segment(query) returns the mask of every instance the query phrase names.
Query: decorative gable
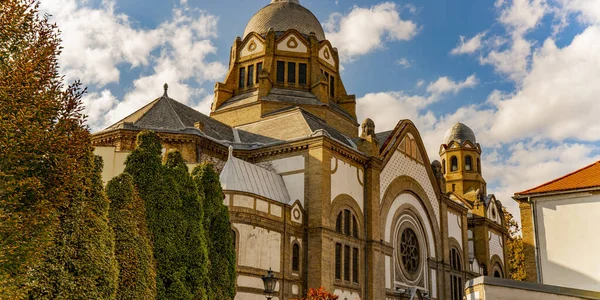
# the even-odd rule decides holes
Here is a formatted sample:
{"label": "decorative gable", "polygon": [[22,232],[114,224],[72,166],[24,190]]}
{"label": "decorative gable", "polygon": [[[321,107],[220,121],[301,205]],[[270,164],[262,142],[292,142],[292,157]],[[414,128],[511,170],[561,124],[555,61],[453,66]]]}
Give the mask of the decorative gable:
{"label": "decorative gable", "polygon": [[293,34],[290,34],[285,38],[278,43],[276,48],[278,51],[282,51],[302,53],[308,53],[308,48],[302,40],[302,39]]}
{"label": "decorative gable", "polygon": [[265,46],[263,42],[258,38],[254,36],[253,36],[241,47],[240,56],[242,58],[248,56],[257,54],[262,53],[264,52]]}
{"label": "decorative gable", "polygon": [[333,53],[331,47],[327,44],[325,44],[319,51],[319,58],[327,63],[332,67],[335,67],[335,61],[333,57]]}
{"label": "decorative gable", "polygon": [[418,148],[418,145],[416,141],[413,136],[409,133],[408,133],[402,140],[398,148],[399,151],[423,164],[423,159],[420,152]]}

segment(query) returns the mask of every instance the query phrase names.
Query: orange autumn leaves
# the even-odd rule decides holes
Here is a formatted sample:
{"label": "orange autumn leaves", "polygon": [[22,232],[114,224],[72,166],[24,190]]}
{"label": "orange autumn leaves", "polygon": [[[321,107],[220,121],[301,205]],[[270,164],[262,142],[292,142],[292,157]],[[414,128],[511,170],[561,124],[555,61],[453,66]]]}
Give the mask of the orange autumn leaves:
{"label": "orange autumn leaves", "polygon": [[[319,289],[310,288],[307,294],[307,297],[300,299],[303,300],[337,300],[338,296],[332,294],[326,291],[324,287],[317,288]],[[293,299],[296,300],[298,299]]]}

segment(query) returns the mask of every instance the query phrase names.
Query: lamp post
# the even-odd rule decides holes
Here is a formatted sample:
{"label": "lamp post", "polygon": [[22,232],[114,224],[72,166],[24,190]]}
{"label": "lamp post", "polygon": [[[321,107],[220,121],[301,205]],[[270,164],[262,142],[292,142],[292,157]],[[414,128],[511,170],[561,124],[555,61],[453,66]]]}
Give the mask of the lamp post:
{"label": "lamp post", "polygon": [[278,278],[275,277],[272,270],[271,271],[271,267],[268,271],[266,276],[262,276],[262,279],[265,287],[264,291],[266,298],[270,300],[274,297],[276,284],[277,284]]}

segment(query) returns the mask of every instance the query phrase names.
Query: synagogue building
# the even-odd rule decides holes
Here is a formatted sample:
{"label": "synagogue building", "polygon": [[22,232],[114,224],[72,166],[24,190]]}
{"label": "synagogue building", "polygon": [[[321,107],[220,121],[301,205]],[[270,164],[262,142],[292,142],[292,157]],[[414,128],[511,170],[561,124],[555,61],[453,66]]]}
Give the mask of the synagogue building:
{"label": "synagogue building", "polygon": [[237,300],[264,300],[262,276],[271,268],[279,280],[275,299],[299,298],[311,287],[323,287],[345,299],[438,299],[462,300],[465,281],[482,275],[508,277],[505,244],[507,239],[501,203],[487,191],[480,160],[482,149],[471,129],[460,123],[449,129],[433,162],[425,150],[419,131],[410,120],[400,120],[392,131],[378,132],[372,119],[357,120],[356,97],[349,93],[341,77],[338,50],[327,40],[320,21],[297,0],[274,0],[253,16],[241,37],[236,38],[231,49],[228,75],[215,85],[211,113],[207,116],[171,98],[165,85],[163,95],[122,120],[93,135],[96,150],[105,160],[104,179],[108,180],[123,171],[125,157],[135,146],[136,135],[143,130],[153,130],[160,136],[165,152],[179,150],[190,166],[210,161],[220,173],[225,205],[229,208],[237,257]]}

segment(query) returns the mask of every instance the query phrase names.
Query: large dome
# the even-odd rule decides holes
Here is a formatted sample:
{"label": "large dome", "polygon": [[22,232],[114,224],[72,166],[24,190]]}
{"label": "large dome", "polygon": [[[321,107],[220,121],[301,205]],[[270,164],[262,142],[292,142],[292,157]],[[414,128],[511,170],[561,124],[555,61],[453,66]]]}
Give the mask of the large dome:
{"label": "large dome", "polygon": [[450,129],[446,133],[444,140],[446,145],[453,141],[457,142],[462,145],[467,140],[475,144],[476,142],[476,138],[474,132],[469,127],[462,123],[457,123]]}
{"label": "large dome", "polygon": [[244,38],[251,32],[256,32],[260,34],[266,34],[271,27],[276,32],[284,32],[290,29],[294,29],[303,34],[308,35],[314,31],[318,40],[325,40],[325,35],[322,26],[316,17],[307,9],[299,4],[299,0],[272,0],[271,3],[260,10],[253,16],[247,25],[244,32]]}

